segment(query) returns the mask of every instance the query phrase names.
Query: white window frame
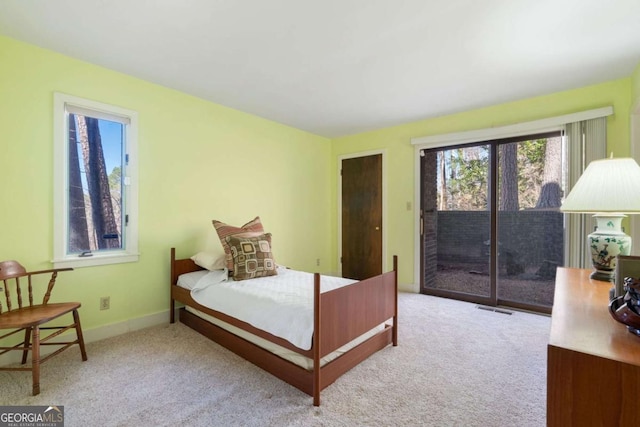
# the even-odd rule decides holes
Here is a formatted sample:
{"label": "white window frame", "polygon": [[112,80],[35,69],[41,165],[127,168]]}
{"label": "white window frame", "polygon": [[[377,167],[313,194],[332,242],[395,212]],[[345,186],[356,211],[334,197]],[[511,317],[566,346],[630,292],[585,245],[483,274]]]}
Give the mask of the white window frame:
{"label": "white window frame", "polygon": [[[138,132],[138,117],[137,112],[119,107],[60,93],[54,93],[53,123],[54,135],[54,177],[53,181],[54,211],[54,257],[52,261],[55,268],[70,267],[84,267],[120,263],[135,262],[139,260],[138,245]],[[68,174],[69,145],[68,141],[69,127],[69,108],[75,111],[83,110],[94,117],[119,117],[129,122],[125,126],[126,140],[124,149],[128,157],[123,173],[125,186],[123,190],[125,203],[123,215],[129,215],[123,233],[124,248],[120,250],[97,251],[88,257],[80,257],[76,254],[67,254],[68,230],[68,189],[69,185]]]}

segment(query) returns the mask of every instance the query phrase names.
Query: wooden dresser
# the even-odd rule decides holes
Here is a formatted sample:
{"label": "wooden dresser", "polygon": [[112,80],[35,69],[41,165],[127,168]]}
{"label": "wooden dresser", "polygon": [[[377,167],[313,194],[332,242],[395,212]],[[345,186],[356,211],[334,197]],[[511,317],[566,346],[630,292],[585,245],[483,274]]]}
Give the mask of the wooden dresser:
{"label": "wooden dresser", "polygon": [[617,322],[610,316],[608,308],[610,283],[589,279],[590,270],[559,268],[557,272],[555,293],[548,350],[547,385],[547,426],[640,426],[640,338],[628,332],[625,326]]}

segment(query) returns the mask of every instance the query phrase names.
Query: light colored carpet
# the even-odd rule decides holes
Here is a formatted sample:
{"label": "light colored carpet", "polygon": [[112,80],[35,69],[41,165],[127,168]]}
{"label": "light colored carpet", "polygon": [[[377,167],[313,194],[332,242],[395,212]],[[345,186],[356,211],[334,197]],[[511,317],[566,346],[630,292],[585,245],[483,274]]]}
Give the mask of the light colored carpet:
{"label": "light colored carpet", "polygon": [[310,397],[249,363],[181,324],[159,326],[88,344],[88,362],[81,362],[78,348],[71,349],[43,364],[40,396],[30,396],[31,384],[30,373],[0,372],[0,405],[64,405],[66,426],[315,426],[544,426],[546,399],[546,347],[550,323],[549,317],[519,312],[509,315],[477,309],[473,304],[403,292],[399,298],[399,347],[386,347],[343,376],[322,392],[321,407],[313,407]]}

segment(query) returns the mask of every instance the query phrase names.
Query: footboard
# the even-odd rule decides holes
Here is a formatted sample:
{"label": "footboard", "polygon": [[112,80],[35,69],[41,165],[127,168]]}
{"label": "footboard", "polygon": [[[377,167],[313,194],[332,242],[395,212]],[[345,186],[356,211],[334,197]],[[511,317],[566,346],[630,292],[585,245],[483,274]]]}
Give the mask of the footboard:
{"label": "footboard", "polygon": [[[382,347],[387,346],[390,340],[395,347],[397,343],[397,256],[394,256],[394,267],[393,271],[324,293],[320,293],[320,276],[315,274],[314,299],[314,405],[319,406],[319,392],[336,378]],[[343,360],[342,366],[334,374],[327,377],[324,371],[331,370],[331,363],[320,370],[320,359],[361,335],[388,321],[392,318],[391,332],[388,327],[351,351],[350,362]]]}
{"label": "footboard", "polygon": [[323,357],[384,322],[393,318],[395,323],[397,298],[396,271],[394,270],[353,284],[320,294],[318,309],[319,327],[313,330],[318,336],[320,358]]}

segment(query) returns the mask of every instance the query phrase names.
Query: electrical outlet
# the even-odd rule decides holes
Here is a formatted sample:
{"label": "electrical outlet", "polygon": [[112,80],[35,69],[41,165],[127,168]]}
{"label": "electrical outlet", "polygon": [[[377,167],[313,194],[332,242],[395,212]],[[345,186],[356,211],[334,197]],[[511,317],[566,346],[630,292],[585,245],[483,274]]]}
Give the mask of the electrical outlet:
{"label": "electrical outlet", "polygon": [[316,263],[317,266],[320,266],[320,258],[317,258]]}
{"label": "electrical outlet", "polygon": [[110,308],[110,297],[101,297],[100,300],[100,310],[106,310]]}

